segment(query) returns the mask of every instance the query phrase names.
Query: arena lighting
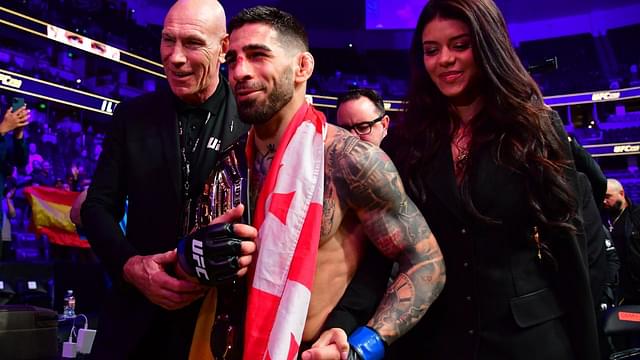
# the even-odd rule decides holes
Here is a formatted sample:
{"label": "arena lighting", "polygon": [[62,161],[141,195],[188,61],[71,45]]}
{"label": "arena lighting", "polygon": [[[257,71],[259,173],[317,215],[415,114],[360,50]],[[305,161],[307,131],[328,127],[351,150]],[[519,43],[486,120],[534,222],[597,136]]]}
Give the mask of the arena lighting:
{"label": "arena lighting", "polygon": [[622,143],[597,144],[593,145],[583,145],[583,147],[589,151],[593,157],[605,157],[625,155],[635,155],[640,154],[640,142],[626,142]]}
{"label": "arena lighting", "polygon": [[82,35],[60,28],[48,23],[20,13],[5,7],[0,6],[0,24],[6,25],[22,31],[70,46],[116,62],[161,78],[167,78],[162,72],[162,64],[145,58],[110,45],[104,44]]}
{"label": "arena lighting", "polygon": [[638,98],[640,98],[640,87],[633,87],[635,88],[630,88],[615,90],[610,90],[591,92],[580,93],[545,97],[544,99],[546,104],[550,106],[556,106],[573,105],[599,102],[603,102],[623,100]]}
{"label": "arena lighting", "polygon": [[[0,68],[0,88],[33,96],[104,114],[111,115],[120,101],[62,86],[49,82],[8,71]],[[614,101],[640,98],[640,87],[625,89],[562,95],[545,97],[545,103],[553,107],[588,103]],[[306,101],[318,107],[329,108],[336,108],[337,97],[309,94]],[[403,111],[404,102],[396,100],[384,100],[385,111],[394,112]]]}
{"label": "arena lighting", "polygon": [[83,91],[63,86],[50,82],[34,78],[2,69],[0,67],[0,89],[31,96],[50,101],[52,101],[78,108],[92,111],[107,115],[112,115],[116,107],[120,101]]}
{"label": "arena lighting", "polygon": [[[625,99],[640,98],[640,87],[626,89],[572,94],[545,97],[545,103],[552,107],[599,102],[613,101]],[[4,7],[0,6],[0,23],[39,36],[52,40],[56,40],[48,36],[48,28],[55,26]],[[159,77],[166,78],[164,74],[157,71],[162,71],[162,64],[144,58],[117,48],[110,47],[120,52],[121,60],[115,60],[95,50],[90,51],[83,47],[75,46],[69,42],[65,41],[67,45],[76,47],[81,49],[133,68]],[[335,108],[337,98],[333,97],[316,95],[308,95],[308,100],[316,106],[330,108]],[[388,112],[402,111],[404,106],[402,101],[387,100],[384,105]],[[81,38],[83,43],[87,42],[108,46],[105,44],[99,43],[91,39],[75,33],[68,32],[72,39],[77,39]],[[129,61],[137,61],[140,65],[134,64]],[[66,30],[57,27],[66,34]]]}

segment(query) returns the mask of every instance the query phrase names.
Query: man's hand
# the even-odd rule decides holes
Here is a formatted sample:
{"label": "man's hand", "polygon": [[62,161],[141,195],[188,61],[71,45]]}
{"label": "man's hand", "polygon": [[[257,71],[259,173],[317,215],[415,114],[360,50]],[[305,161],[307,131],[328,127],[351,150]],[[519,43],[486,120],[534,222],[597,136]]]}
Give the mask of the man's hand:
{"label": "man's hand", "polygon": [[10,107],[5,114],[3,119],[0,123],[0,134],[5,134],[15,129],[18,129],[14,135],[19,138],[21,138],[23,134],[22,130],[25,126],[29,124],[30,116],[30,112],[26,109],[26,105],[19,109],[14,112]]}
{"label": "man's hand", "polygon": [[202,286],[185,280],[181,280],[171,276],[166,272],[166,268],[175,266],[177,259],[176,250],[165,252],[166,253],[144,256],[133,256],[125,263],[123,276],[125,280],[132,284],[153,303],[158,305],[168,310],[175,310],[184,307],[188,305],[205,294],[206,288]]}
{"label": "man's hand", "polygon": [[347,360],[349,353],[349,345],[347,335],[341,328],[333,328],[323,332],[318,339],[312,346],[310,349],[302,353],[302,360]]}
{"label": "man's hand", "polygon": [[[244,239],[241,243],[241,255],[238,260],[239,266],[240,268],[237,274],[239,277],[244,275],[248,272],[248,267],[252,261],[252,255],[256,250],[256,241],[258,234],[257,229],[252,226],[239,223],[235,223],[233,226],[233,230],[236,235]],[[242,221],[242,216],[245,209],[243,204],[239,204],[239,205],[231,209],[221,216],[214,219],[209,225],[223,223],[233,223],[238,221]]]}
{"label": "man's hand", "polygon": [[198,281],[203,284],[213,286],[220,284],[245,275],[252,260],[252,253],[256,251],[255,239],[257,235],[257,231],[254,227],[243,224],[236,224],[232,222],[240,220],[244,209],[244,205],[239,205],[211,222],[208,226],[201,228],[184,238],[178,246],[178,268],[176,272],[180,277]]}

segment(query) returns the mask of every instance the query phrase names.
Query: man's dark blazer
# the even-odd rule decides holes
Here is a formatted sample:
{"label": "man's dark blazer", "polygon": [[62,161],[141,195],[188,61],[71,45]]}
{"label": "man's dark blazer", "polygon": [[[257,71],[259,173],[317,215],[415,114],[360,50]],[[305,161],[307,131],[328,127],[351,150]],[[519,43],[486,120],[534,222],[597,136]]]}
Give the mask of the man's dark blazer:
{"label": "man's dark blazer", "polygon": [[[153,348],[155,340],[161,358],[181,358],[187,355],[200,302],[177,311],[167,311],[149,302],[137,289],[122,280],[123,265],[133,255],[152,255],[175,249],[181,233],[180,213],[183,206],[181,189],[182,179],[180,160],[176,103],[174,95],[166,88],[120,104],[114,113],[112,128],[104,143],[104,149],[99,160],[81,215],[91,246],[111,276],[114,285],[100,318],[95,347],[92,352],[95,358],[119,359],[128,357],[138,348]],[[220,149],[224,149],[248,131],[248,126],[239,121],[235,102],[227,81],[220,78],[226,94],[226,114],[217,116],[218,121],[222,118],[228,125]],[[123,213],[126,198],[128,201],[128,221],[126,238],[122,233],[118,225]],[[153,353],[145,352],[140,356],[153,357]],[[149,333],[155,334],[156,338],[146,338]],[[167,334],[166,338],[157,338],[159,334]]]}
{"label": "man's dark blazer", "polygon": [[436,238],[444,256],[447,280],[443,291],[418,324],[391,346],[390,352],[395,359],[562,359],[599,359],[594,311],[587,272],[586,243],[583,236],[571,237],[549,233],[540,235],[553,237],[553,250],[558,270],[538,259],[536,245],[532,238],[535,222],[533,214],[528,210],[525,183],[523,176],[495,163],[493,154],[498,150],[495,144],[474,152],[473,167],[470,171],[469,192],[476,208],[485,216],[501,220],[502,224],[492,224],[479,221],[469,215],[459,193],[454,176],[450,141],[445,140],[431,161],[419,171],[425,186],[424,197],[420,196],[407,184],[407,192],[420,209]]}

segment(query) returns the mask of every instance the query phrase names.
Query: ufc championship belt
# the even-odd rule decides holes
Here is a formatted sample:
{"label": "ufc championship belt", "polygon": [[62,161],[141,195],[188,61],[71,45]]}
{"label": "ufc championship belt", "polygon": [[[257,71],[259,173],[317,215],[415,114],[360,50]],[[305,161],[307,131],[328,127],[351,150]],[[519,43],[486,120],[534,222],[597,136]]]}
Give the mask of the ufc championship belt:
{"label": "ufc championship belt", "polygon": [[243,137],[228,148],[221,154],[217,166],[213,170],[204,184],[203,192],[198,199],[195,209],[195,228],[198,229],[208,225],[215,218],[222,215],[236,206],[242,203],[245,208],[243,215],[242,223],[250,224],[249,193],[249,188],[248,169],[244,153],[244,149],[246,137]]}
{"label": "ufc championship belt", "polygon": [[[234,207],[242,203],[245,207],[242,222],[250,225],[249,192],[248,168],[244,151],[246,135],[219,154],[220,159],[205,183],[202,194],[197,201],[195,208],[195,229],[207,226],[215,218],[222,215]],[[246,277],[242,277],[225,284],[217,286],[217,299],[216,314],[211,335],[211,350],[215,360],[241,360],[243,342],[242,338],[247,296]]]}

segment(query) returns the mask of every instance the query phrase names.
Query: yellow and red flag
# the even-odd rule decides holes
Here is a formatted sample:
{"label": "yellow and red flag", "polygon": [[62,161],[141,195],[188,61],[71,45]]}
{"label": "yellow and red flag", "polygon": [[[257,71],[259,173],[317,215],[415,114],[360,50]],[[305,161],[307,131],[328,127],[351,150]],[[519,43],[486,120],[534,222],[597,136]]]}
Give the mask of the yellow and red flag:
{"label": "yellow and red flag", "polygon": [[32,211],[32,223],[38,235],[46,235],[51,243],[58,245],[85,248],[90,248],[88,241],[81,239],[76,231],[76,227],[71,221],[69,216],[70,210],[79,193],[55,188],[39,186],[25,187],[24,192],[31,205]]}

